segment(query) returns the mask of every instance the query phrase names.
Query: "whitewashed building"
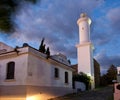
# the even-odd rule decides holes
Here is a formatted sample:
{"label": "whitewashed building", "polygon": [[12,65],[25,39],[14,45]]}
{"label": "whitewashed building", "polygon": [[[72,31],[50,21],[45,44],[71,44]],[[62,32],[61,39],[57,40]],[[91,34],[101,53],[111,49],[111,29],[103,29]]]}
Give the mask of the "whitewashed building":
{"label": "whitewashed building", "polygon": [[65,55],[59,54],[51,56],[47,59],[47,55],[40,52],[36,49],[30,46],[23,45],[23,47],[13,48],[1,42],[0,43],[0,100],[46,100],[53,97],[62,95],[73,92],[72,91],[72,72],[73,70],[70,66],[70,64]]}

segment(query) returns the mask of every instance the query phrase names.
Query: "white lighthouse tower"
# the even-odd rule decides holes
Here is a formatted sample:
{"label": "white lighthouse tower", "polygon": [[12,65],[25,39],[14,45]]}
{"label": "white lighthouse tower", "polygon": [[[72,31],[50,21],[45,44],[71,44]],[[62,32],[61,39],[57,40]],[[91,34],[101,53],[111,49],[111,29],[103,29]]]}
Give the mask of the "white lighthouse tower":
{"label": "white lighthouse tower", "polygon": [[79,27],[79,44],[77,44],[77,48],[78,60],[78,72],[82,72],[86,74],[91,77],[91,88],[94,89],[95,87],[94,76],[94,72],[93,57],[93,46],[90,40],[90,27],[91,21],[89,17],[88,19],[88,16],[84,13],[83,12],[80,16],[80,17],[77,22],[77,23]]}

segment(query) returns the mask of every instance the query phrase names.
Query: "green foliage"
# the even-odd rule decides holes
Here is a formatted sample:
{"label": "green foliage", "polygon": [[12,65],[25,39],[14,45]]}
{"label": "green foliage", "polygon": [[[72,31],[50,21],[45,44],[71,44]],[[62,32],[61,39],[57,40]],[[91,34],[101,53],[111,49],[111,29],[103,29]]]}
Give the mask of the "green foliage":
{"label": "green foliage", "polygon": [[21,2],[26,1],[30,2],[35,3],[38,1],[36,0],[19,0],[21,1],[17,0],[0,0],[0,31],[8,33],[10,33],[14,31],[15,31],[15,27],[14,29],[15,24],[12,18],[13,15],[14,17],[14,13],[18,11],[18,8],[21,8],[17,6],[19,6]]}
{"label": "green foliage", "polygon": [[46,51],[44,42],[44,38],[43,38],[40,45],[39,50],[40,52],[45,53]]}
{"label": "green foliage", "polygon": [[82,72],[78,73],[80,74],[73,75],[73,84],[74,86],[74,82],[77,81],[85,83],[87,91],[89,89],[91,78],[90,80],[90,76],[86,76],[88,75]]}
{"label": "green foliage", "polygon": [[47,60],[50,56],[50,53],[49,46],[46,51],[47,56]]}
{"label": "green foliage", "polygon": [[107,77],[107,80],[108,84],[112,84],[112,80],[116,80],[117,78],[117,70],[115,66],[113,65],[112,64],[108,70],[107,71],[107,75],[106,73]]}
{"label": "green foliage", "polygon": [[46,39],[43,38],[40,45],[39,50],[41,52],[47,54],[47,60],[50,56],[50,51],[48,46],[46,51],[44,41]]}
{"label": "green foliage", "polygon": [[117,70],[115,66],[113,65],[111,65],[107,71],[107,73],[102,76],[101,77],[101,85],[104,86],[111,84],[113,84],[112,81],[112,80],[116,80],[117,76]]}

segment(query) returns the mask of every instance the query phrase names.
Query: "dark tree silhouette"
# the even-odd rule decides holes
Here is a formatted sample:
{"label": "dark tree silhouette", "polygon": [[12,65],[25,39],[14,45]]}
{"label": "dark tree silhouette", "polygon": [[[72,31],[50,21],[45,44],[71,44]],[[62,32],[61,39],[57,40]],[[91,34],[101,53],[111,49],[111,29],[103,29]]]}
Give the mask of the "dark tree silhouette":
{"label": "dark tree silhouette", "polygon": [[111,65],[107,71],[107,73],[102,76],[101,75],[101,79],[100,82],[102,86],[109,85],[109,84],[113,84],[112,80],[116,80],[117,78],[117,70],[115,66],[113,65]]}
{"label": "dark tree silhouette", "polygon": [[47,60],[50,56],[50,53],[49,46],[46,51],[47,56]]}
{"label": "dark tree silhouette", "polygon": [[43,50],[44,38],[43,38],[40,45],[39,50],[41,52],[43,52]]}
{"label": "dark tree silhouette", "polygon": [[44,40],[46,39],[43,38],[39,47],[39,51],[46,54],[47,56],[47,60],[50,56],[50,51],[48,46],[46,51],[45,45],[46,46],[44,43]]}
{"label": "dark tree silhouette", "polygon": [[112,64],[108,70],[107,71],[107,75],[106,73],[107,77],[107,80],[108,84],[112,84],[112,80],[116,80],[117,78],[117,68],[113,65]]}
{"label": "dark tree silhouette", "polygon": [[45,43],[42,48],[42,52],[45,53],[46,52],[45,45],[46,47]]}
{"label": "dark tree silhouette", "polygon": [[30,2],[35,3],[38,1],[36,0],[0,0],[0,31],[8,33],[10,33],[14,31],[15,31],[14,25],[16,24],[14,22],[12,16],[14,16],[14,14],[18,11],[20,7],[20,3],[26,1]]}
{"label": "dark tree silhouette", "polygon": [[44,41],[46,39],[43,38],[40,45],[39,50],[40,52],[45,53],[46,53],[46,49],[45,48],[46,44],[45,46]]}

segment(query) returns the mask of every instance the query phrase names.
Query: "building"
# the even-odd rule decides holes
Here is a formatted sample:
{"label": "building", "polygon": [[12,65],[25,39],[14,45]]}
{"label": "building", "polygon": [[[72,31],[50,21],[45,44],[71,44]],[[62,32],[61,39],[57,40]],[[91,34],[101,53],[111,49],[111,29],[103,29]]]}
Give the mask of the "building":
{"label": "building", "polygon": [[95,81],[95,87],[99,87],[100,85],[100,65],[95,58],[94,60],[93,58],[94,64],[94,75],[95,79],[94,77]]}
{"label": "building", "polygon": [[120,83],[120,67],[117,67],[117,82]]}
{"label": "building", "polygon": [[113,96],[114,94],[114,100],[120,100],[120,67],[117,67],[117,80],[118,81],[112,80],[115,81],[114,84],[114,91]]}
{"label": "building", "polygon": [[65,56],[61,54],[54,55],[47,58],[47,55],[43,53],[39,52],[40,51],[30,46],[25,44],[21,47],[19,47],[13,48],[1,42],[0,43],[0,100],[46,100],[53,97],[62,95],[73,92],[72,91],[72,73],[73,69],[69,67],[71,65],[70,64]]}
{"label": "building", "polygon": [[91,77],[91,88],[94,89],[95,87],[94,71],[93,55],[93,45],[90,39],[90,27],[91,21],[89,17],[84,13],[83,12],[80,16],[80,17],[77,22],[79,29],[79,43],[75,46],[77,47],[78,63],[78,72],[82,72],[86,74]]}
{"label": "building", "polygon": [[117,74],[120,74],[120,67],[117,67]]}

